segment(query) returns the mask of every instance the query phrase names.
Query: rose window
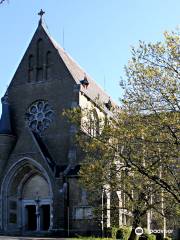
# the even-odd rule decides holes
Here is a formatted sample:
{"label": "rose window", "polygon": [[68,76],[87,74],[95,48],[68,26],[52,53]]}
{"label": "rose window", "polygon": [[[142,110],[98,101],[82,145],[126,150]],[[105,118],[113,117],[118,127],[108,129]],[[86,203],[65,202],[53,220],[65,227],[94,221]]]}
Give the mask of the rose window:
{"label": "rose window", "polygon": [[28,109],[26,115],[27,121],[30,128],[34,131],[39,133],[43,131],[47,128],[48,128],[53,119],[54,112],[51,108],[47,101],[40,100],[32,104]]}

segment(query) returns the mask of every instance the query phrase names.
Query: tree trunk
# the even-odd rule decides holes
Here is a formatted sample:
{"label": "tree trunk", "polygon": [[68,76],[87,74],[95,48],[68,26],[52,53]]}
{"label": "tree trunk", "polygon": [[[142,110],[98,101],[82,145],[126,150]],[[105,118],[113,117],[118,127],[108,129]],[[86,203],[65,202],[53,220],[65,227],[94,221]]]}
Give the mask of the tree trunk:
{"label": "tree trunk", "polygon": [[131,234],[130,235],[128,239],[129,240],[136,240],[137,238],[137,236],[135,232],[135,228],[132,228]]}
{"label": "tree trunk", "polygon": [[139,226],[140,222],[140,211],[137,209],[136,208],[133,212],[133,217],[132,230],[130,235],[128,239],[129,240],[134,240],[138,239],[138,237],[135,232],[135,229]]}

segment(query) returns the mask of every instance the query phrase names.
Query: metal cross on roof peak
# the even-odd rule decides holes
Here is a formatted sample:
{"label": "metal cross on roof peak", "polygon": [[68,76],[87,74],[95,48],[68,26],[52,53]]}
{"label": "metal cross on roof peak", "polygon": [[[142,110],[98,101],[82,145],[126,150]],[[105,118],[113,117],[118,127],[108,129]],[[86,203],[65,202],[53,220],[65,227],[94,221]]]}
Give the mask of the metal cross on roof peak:
{"label": "metal cross on roof peak", "polygon": [[41,24],[42,22],[42,16],[46,13],[41,9],[39,13],[38,14],[40,17],[39,23]]}

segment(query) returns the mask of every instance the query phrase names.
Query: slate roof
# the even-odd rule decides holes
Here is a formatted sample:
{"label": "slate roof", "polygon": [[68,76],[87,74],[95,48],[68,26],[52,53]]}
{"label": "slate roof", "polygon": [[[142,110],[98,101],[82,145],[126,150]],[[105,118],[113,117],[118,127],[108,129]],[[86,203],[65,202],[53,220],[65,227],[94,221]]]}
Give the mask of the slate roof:
{"label": "slate roof", "polygon": [[36,144],[39,148],[44,158],[47,162],[53,172],[54,172],[55,176],[55,177],[59,177],[61,173],[64,173],[65,176],[77,176],[80,169],[80,165],[79,164],[74,166],[68,165],[57,165],[54,161],[52,157],[49,152],[48,148],[47,147],[44,143],[42,139],[39,134],[30,130],[30,134],[31,133]]}
{"label": "slate roof", "polygon": [[33,137],[33,140],[37,142],[36,143],[38,146],[40,150],[43,155],[44,159],[46,159],[46,160],[48,164],[52,170],[54,172],[56,169],[55,170],[56,166],[56,165],[51,156],[47,148],[42,139],[39,135],[39,134],[30,130],[31,133]]}
{"label": "slate roof", "polygon": [[[98,100],[101,104],[103,103],[104,104],[108,102],[110,98],[110,96],[93,80],[81,67],[62,47],[48,34],[44,26],[42,25],[43,28],[46,33],[51,41],[53,45],[57,50],[60,56],[76,83],[80,85],[80,91],[82,92],[88,97],[95,102]],[[82,86],[81,83],[81,82],[84,78],[85,77],[86,77],[89,83],[88,87],[87,88]],[[117,104],[111,100],[112,106],[117,106]]]}

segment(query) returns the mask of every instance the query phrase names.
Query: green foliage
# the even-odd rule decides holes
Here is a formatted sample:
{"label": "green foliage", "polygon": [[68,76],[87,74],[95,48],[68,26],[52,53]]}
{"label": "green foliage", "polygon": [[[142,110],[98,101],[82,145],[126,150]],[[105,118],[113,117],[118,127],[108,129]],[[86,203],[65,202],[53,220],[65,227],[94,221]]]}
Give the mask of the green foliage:
{"label": "green foliage", "polygon": [[107,227],[109,228],[105,228],[104,231],[105,237],[110,238],[112,238],[112,227]]}
{"label": "green foliage", "polygon": [[116,235],[118,228],[114,227],[112,227],[112,238],[115,239],[116,239]]}
{"label": "green foliage", "polygon": [[156,236],[153,234],[149,234],[148,236],[148,240],[156,240]]}
{"label": "green foliage", "polygon": [[157,233],[155,234],[156,236],[156,240],[163,240],[163,234],[161,233]]}
{"label": "green foliage", "polygon": [[149,234],[145,233],[139,237],[139,240],[156,240],[156,236],[153,234]]}
{"label": "green foliage", "polygon": [[125,227],[117,228],[113,227],[112,230],[112,237],[113,239],[117,239],[128,240],[129,237],[132,229],[131,227],[127,227],[123,226]]}
{"label": "green foliage", "polygon": [[150,234],[147,228],[143,228],[143,232],[145,235],[149,235]]}
{"label": "green foliage", "polygon": [[[150,209],[154,210],[156,224],[161,224],[160,214],[172,219],[177,220],[179,212],[177,206],[180,202],[179,180],[179,164],[180,126],[180,59],[179,60],[180,32],[167,33],[163,34],[165,38],[163,43],[151,43],[147,44],[141,41],[136,49],[132,48],[132,57],[129,63],[126,67],[126,72],[127,78],[121,82],[125,94],[122,100],[121,110],[114,109],[110,114],[100,119],[100,124],[98,134],[94,134],[94,131],[89,131],[90,122],[88,116],[91,115],[92,109],[74,109],[66,115],[77,128],[77,132],[75,140],[84,154],[84,160],[80,172],[80,179],[81,183],[91,194],[89,198],[90,203],[98,209],[101,205],[102,191],[114,193],[121,192],[122,204],[120,207],[132,213],[133,219],[133,228],[141,225],[145,215]],[[113,201],[113,206],[110,208],[118,210],[117,201]],[[99,106],[99,111],[103,114],[103,106]],[[97,104],[91,107],[97,109]],[[99,121],[94,121],[93,127]],[[162,210],[162,199],[164,204]],[[150,200],[153,195],[153,201]],[[101,207],[99,213],[101,216]]]}

